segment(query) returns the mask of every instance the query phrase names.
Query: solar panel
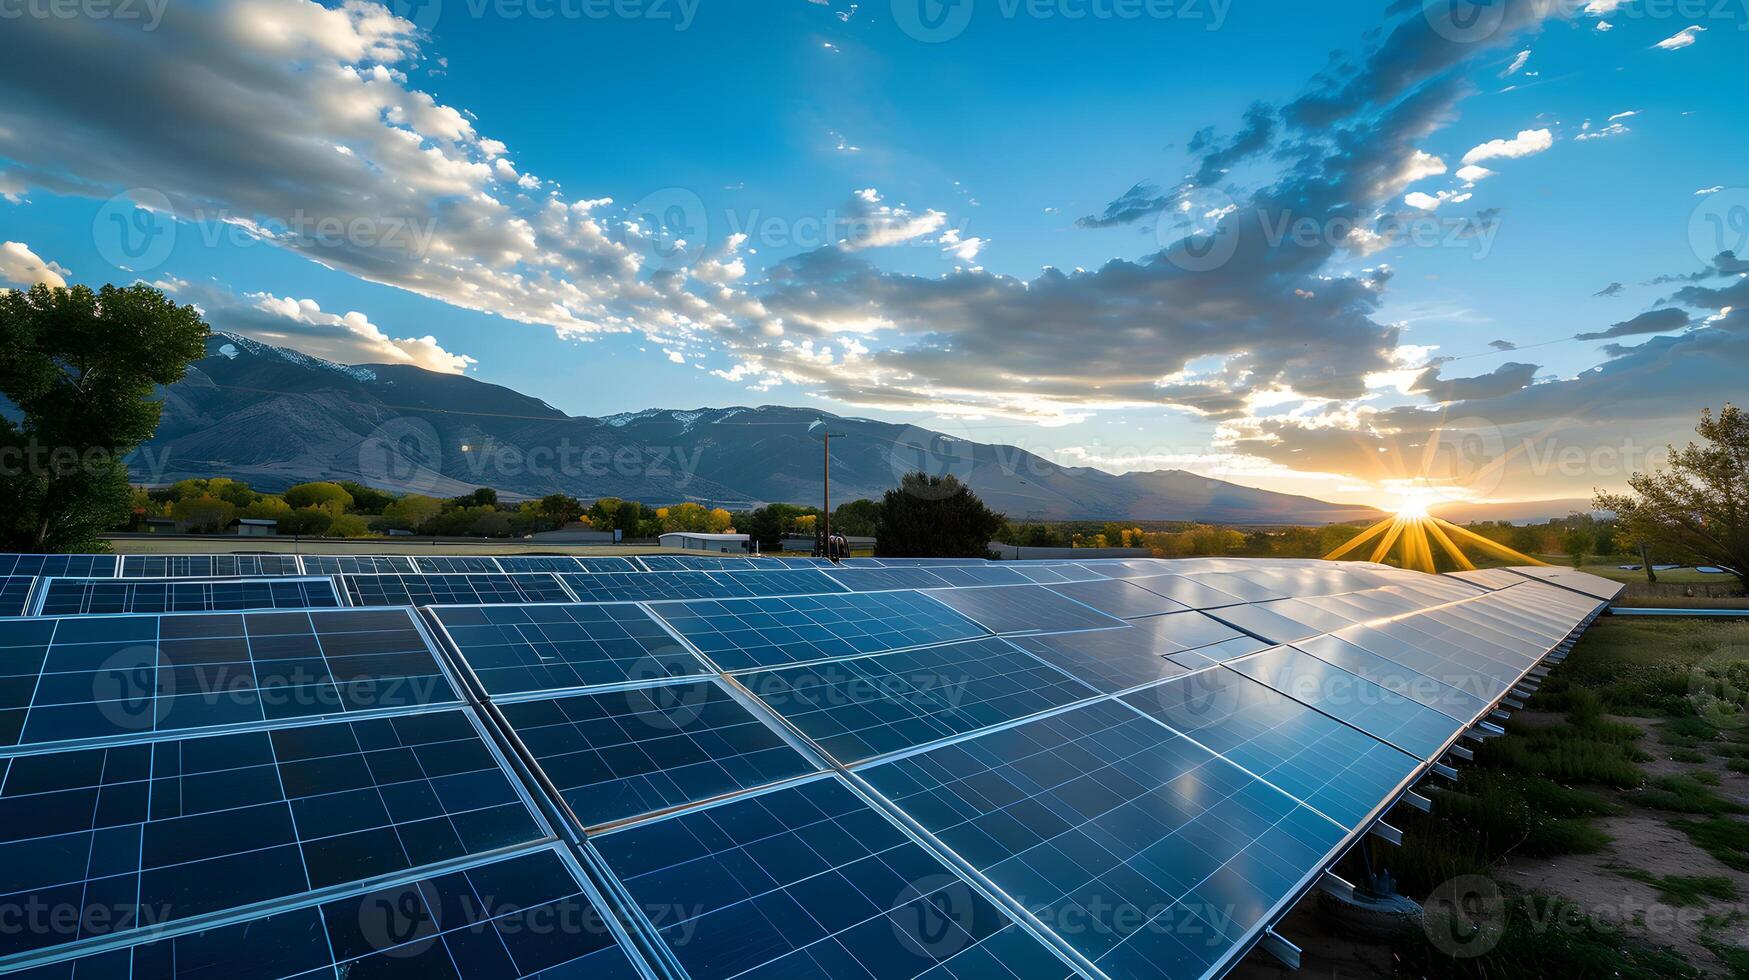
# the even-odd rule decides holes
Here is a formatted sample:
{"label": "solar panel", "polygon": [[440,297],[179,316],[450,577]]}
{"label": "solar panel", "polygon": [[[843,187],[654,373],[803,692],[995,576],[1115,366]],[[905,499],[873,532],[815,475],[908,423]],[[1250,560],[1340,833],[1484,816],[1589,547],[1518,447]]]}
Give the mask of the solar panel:
{"label": "solar panel", "polygon": [[1116,628],[1124,626],[1124,621],[1066,597],[1043,586],[1028,585],[931,591],[931,595],[993,632],[1006,634]]}
{"label": "solar panel", "polygon": [[639,556],[639,560],[649,571],[698,571],[749,570],[757,566],[755,560],[742,556],[704,556],[659,554]]}
{"label": "solar panel", "polygon": [[341,577],[351,604],[360,606],[556,602],[572,602],[573,597],[552,573],[499,574],[346,575]]}
{"label": "solar panel", "polygon": [[575,573],[580,571],[582,567],[575,558],[567,556],[499,556],[496,560],[503,571],[511,573],[528,572],[560,572]]}
{"label": "solar panel", "polygon": [[430,610],[487,694],[496,695],[622,684],[706,673],[706,667],[642,608],[630,604],[574,605],[514,605],[442,607]]}
{"label": "solar panel", "polygon": [[329,608],[340,606],[332,578],[278,578],[226,580],[105,578],[91,579],[55,578],[47,580],[37,614],[47,616],[108,614]]}
{"label": "solar panel", "polygon": [[1149,591],[1127,580],[1115,579],[1100,579],[1091,581],[1071,582],[1049,586],[1052,591],[1110,615],[1125,619],[1136,618],[1185,611],[1188,607],[1176,601]]}
{"label": "solar panel", "polygon": [[713,679],[502,704],[501,712],[583,826],[597,826],[811,773],[817,768]]}
{"label": "solar panel", "polygon": [[732,583],[749,596],[794,595],[810,595],[846,592],[845,588],[818,570],[794,569],[781,569],[735,572],[729,571],[709,573],[715,580]]}
{"label": "solar panel", "polygon": [[407,716],[191,738],[0,759],[0,868],[6,868],[0,906],[70,910],[65,930],[0,929],[0,955],[236,908],[539,840],[549,836],[464,710],[449,710]]}
{"label": "solar panel", "polygon": [[1244,601],[1238,597],[1180,575],[1151,574],[1146,576],[1130,578],[1137,586],[1180,603],[1192,609],[1208,609],[1238,604]]}
{"label": "solar panel", "polygon": [[461,574],[497,573],[502,571],[496,558],[489,556],[415,556],[413,559],[418,572],[428,574],[442,574],[446,573]]}
{"label": "solar panel", "polygon": [[[121,558],[120,575],[124,577],[153,578],[217,578],[302,575],[303,571],[296,555],[245,555],[215,554],[211,555],[126,555]],[[77,577],[103,577],[99,574]]]}
{"label": "solar panel", "polygon": [[1448,577],[1455,578],[1491,591],[1507,588],[1520,583],[1523,577],[1501,568],[1456,571],[1448,573]]}
{"label": "solar panel", "polygon": [[952,587],[1016,585],[1029,584],[1029,580],[1014,569],[992,564],[966,566],[952,565],[936,565],[926,570]]}
{"label": "solar panel", "polygon": [[1348,834],[1343,828],[1165,727],[1118,703],[1102,701],[869,767],[859,774],[936,838],[1046,923],[1065,923],[1058,936],[1109,976],[1201,977],[1211,973],[1247,937],[1262,926]]}
{"label": "solar panel", "polygon": [[1572,569],[1565,569],[1547,566],[1523,566],[1507,568],[1510,572],[1531,579],[1550,583],[1603,601],[1611,601],[1625,589],[1624,585],[1602,577]]}
{"label": "solar panel", "polygon": [[[1188,612],[1133,620],[1126,628],[1053,634],[1036,634],[1012,637],[1011,642],[1102,691],[1113,693],[1171,677],[1216,661],[1262,649],[1265,645],[1199,613]],[[1228,641],[1237,646],[1211,649],[1211,656],[1184,657],[1193,651],[1213,648]]]}
{"label": "solar panel", "polygon": [[948,586],[948,582],[928,569],[917,567],[893,568],[853,567],[829,570],[825,574],[851,591],[858,592],[934,588],[944,588]]}
{"label": "solar panel", "polygon": [[1092,697],[1095,691],[998,638],[984,638],[929,648],[750,673],[738,677],[740,683],[841,763],[848,764],[1010,721]]}
{"label": "solar panel", "polygon": [[301,977],[365,977],[392,975],[505,978],[583,976],[605,980],[631,980],[642,976],[569,858],[555,846],[377,889],[365,894],[274,912],[239,922],[80,957],[20,974],[29,980],[89,980],[166,977],[221,977],[237,980]]}
{"label": "solar panel", "polygon": [[0,576],[45,576],[114,577],[118,563],[118,557],[114,555],[82,554],[0,554]]}
{"label": "solar panel", "polygon": [[332,611],[24,619],[0,623],[0,747],[33,745],[447,703],[458,696],[406,610],[336,610]]}
{"label": "solar panel", "polygon": [[1124,696],[1123,700],[1352,830],[1358,828],[1416,774],[1422,764],[1417,759],[1226,668],[1220,667],[1173,679]]}
{"label": "solar panel", "polygon": [[664,942],[693,980],[735,977],[990,978],[1041,980],[1071,975],[1051,951],[836,779],[824,778],[598,836],[591,841],[641,909],[680,911],[645,927]]}
{"label": "solar panel", "polygon": [[1026,580],[1042,584],[1051,584],[1067,582],[1101,581],[1107,578],[1098,572],[1075,563],[1040,563],[1018,562],[1013,569]]}
{"label": "solar panel", "polygon": [[304,573],[315,575],[360,574],[411,574],[416,572],[412,559],[406,556],[351,556],[303,555],[302,562]]}
{"label": "solar panel", "polygon": [[712,573],[700,571],[675,572],[605,573],[560,575],[562,579],[579,600],[591,602],[644,601],[695,598],[720,598],[748,596],[750,591],[732,580],[725,580]]}
{"label": "solar panel", "polygon": [[951,609],[915,592],[837,594],[806,597],[709,600],[655,604],[651,609],[724,671],[802,663],[899,649],[974,637],[986,631]]}
{"label": "solar panel", "polygon": [[37,580],[36,576],[30,575],[0,576],[0,616],[20,616],[26,614],[32,589]]}
{"label": "solar panel", "polygon": [[635,558],[623,557],[580,557],[576,559],[586,572],[636,572],[645,570]]}
{"label": "solar panel", "polygon": [[1228,662],[1231,668],[1423,760],[1437,759],[1446,744],[1465,727],[1442,713],[1290,647],[1281,647]]}

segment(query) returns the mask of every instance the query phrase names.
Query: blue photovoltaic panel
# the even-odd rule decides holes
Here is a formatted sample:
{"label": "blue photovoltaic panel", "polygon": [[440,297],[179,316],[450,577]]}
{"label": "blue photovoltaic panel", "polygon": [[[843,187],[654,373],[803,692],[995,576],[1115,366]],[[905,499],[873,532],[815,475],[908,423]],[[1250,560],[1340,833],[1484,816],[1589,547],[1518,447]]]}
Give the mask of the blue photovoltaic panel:
{"label": "blue photovoltaic panel", "polygon": [[656,933],[694,980],[740,977],[803,978],[1042,980],[1070,975],[1068,968],[1048,949],[837,780],[828,777],[594,837],[592,843],[641,909],[651,910]]}
{"label": "blue photovoltaic panel", "polygon": [[715,580],[733,583],[746,596],[793,595],[812,595],[845,592],[845,588],[818,570],[792,569],[781,570],[733,572],[729,571],[709,573]]}
{"label": "blue photovoltaic panel", "polygon": [[551,847],[347,898],[275,913],[227,925],[86,956],[16,974],[22,980],[139,980],[179,978],[255,980],[413,976],[424,978],[507,978],[578,976],[606,980],[631,980],[641,976],[567,861]]}
{"label": "blue photovoltaic panel", "polygon": [[[1197,612],[1187,612],[1132,620],[1126,628],[1055,634],[1034,634],[1010,638],[1015,644],[1109,694],[1167,678],[1225,659],[1262,649],[1267,646]],[[1208,651],[1206,656],[1192,651]]]}
{"label": "blue photovoltaic panel", "polygon": [[1001,634],[1092,630],[1124,627],[1125,622],[1038,585],[988,587],[931,591],[931,595],[992,631]]}
{"label": "blue photovoltaic panel", "polygon": [[991,637],[929,648],[762,671],[737,678],[743,685],[843,765],[989,727],[1089,698],[1095,691],[1000,639]]}
{"label": "blue photovoltaic panel", "polygon": [[1035,563],[1022,561],[1014,564],[1014,570],[1024,578],[1030,581],[1041,584],[1054,584],[1068,582],[1098,581],[1107,578],[1094,571],[1074,563]]}
{"label": "blue photovoltaic panel", "polygon": [[1213,970],[1331,855],[1347,831],[1158,723],[1108,700],[863,769],[859,775],[1045,923],[1074,924],[1058,934],[1111,977],[1201,978]]}
{"label": "blue photovoltaic panel", "polygon": [[0,747],[183,730],[371,710],[404,708],[455,702],[458,696],[406,610],[336,610],[332,611],[25,619],[0,624]]}
{"label": "blue photovoltaic panel", "polygon": [[60,578],[48,580],[38,614],[46,616],[145,613],[333,608],[340,605],[332,578],[271,578],[206,581],[195,579],[154,580],[127,578],[72,579]]}
{"label": "blue photovoltaic panel", "polygon": [[27,605],[36,577],[31,575],[0,576],[0,616],[21,616],[27,612]]}
{"label": "blue photovoltaic panel", "polygon": [[496,560],[504,572],[516,573],[523,572],[558,572],[575,573],[582,570],[576,559],[568,556],[499,556]]}
{"label": "blue photovoltaic panel", "polygon": [[1422,765],[1417,759],[1222,666],[1178,678],[1126,695],[1123,700],[1351,829],[1357,828],[1413,776]]}
{"label": "blue photovoltaic panel", "polygon": [[1348,672],[1364,678],[1390,691],[1434,709],[1461,722],[1470,723],[1489,710],[1491,702],[1355,645],[1340,637],[1327,635],[1299,642],[1295,647]]}
{"label": "blue photovoltaic panel", "polygon": [[[302,575],[303,571],[296,555],[122,555],[120,574],[124,577],[155,578],[215,578]],[[76,577],[103,577],[99,573]]]}
{"label": "blue photovoltaic panel", "polygon": [[500,704],[503,714],[583,826],[595,826],[732,793],[815,771],[816,767],[712,679],[692,682]]}
{"label": "blue photovoltaic panel", "polygon": [[1144,577],[1129,578],[1138,586],[1181,603],[1193,609],[1206,609],[1238,604],[1245,600],[1200,583],[1190,578],[1178,575],[1150,574]]}
{"label": "blue photovoltaic panel", "polygon": [[512,605],[438,608],[432,611],[487,694],[493,695],[617,684],[707,673],[705,665],[644,611],[631,604]]}
{"label": "blue photovoltaic panel", "polygon": [[947,581],[927,569],[915,567],[898,568],[851,567],[829,570],[825,574],[853,592],[883,591],[947,587]]}
{"label": "blue photovoltaic panel", "polygon": [[0,759],[0,907],[71,909],[68,930],[0,930],[0,955],[272,900],[542,839],[548,836],[463,710],[450,710],[407,716],[164,741]]}
{"label": "blue photovoltaic panel", "polygon": [[731,670],[784,665],[894,650],[984,635],[984,629],[945,606],[915,592],[837,594],[807,597],[708,600],[658,604],[652,609],[722,669]]}
{"label": "blue photovoltaic panel", "polygon": [[497,573],[502,570],[495,558],[488,556],[414,556],[415,568],[422,573],[431,574],[454,573],[468,574],[487,573]]}
{"label": "blue photovoltaic panel", "polygon": [[657,554],[639,556],[639,560],[649,571],[695,571],[750,570],[760,564],[751,558],[743,556],[706,556]]}
{"label": "blue photovoltaic panel", "polygon": [[576,558],[584,571],[600,573],[607,572],[636,572],[645,570],[634,558],[624,557],[585,557]]}
{"label": "blue photovoltaic panel", "polygon": [[0,576],[60,576],[97,577],[114,576],[118,565],[118,555],[77,554],[59,555],[31,554],[0,554]]}
{"label": "blue photovoltaic panel", "polygon": [[950,565],[928,568],[930,573],[953,587],[1016,585],[1029,584],[1029,580],[1014,569],[993,564],[966,566]]}
{"label": "blue photovoltaic panel", "polygon": [[890,567],[906,567],[915,566],[935,568],[942,568],[959,566],[988,567],[992,563],[985,559],[973,558],[911,558],[890,557],[875,559],[845,559],[846,564],[867,561],[879,566]]}
{"label": "blue photovoltaic panel", "polygon": [[305,574],[316,575],[359,574],[411,574],[416,572],[411,558],[406,556],[346,556],[306,555],[301,558]]}
{"label": "blue photovoltaic panel", "polygon": [[500,574],[347,575],[341,576],[351,604],[357,606],[381,606],[502,603],[569,602],[575,600],[552,573]]}
{"label": "blue photovoltaic panel", "polygon": [[829,568],[836,566],[830,559],[820,557],[799,557],[771,556],[770,560],[775,561],[787,567],[794,568]]}
{"label": "blue photovoltaic panel", "polygon": [[1176,601],[1149,591],[1128,580],[1103,578],[1098,580],[1049,585],[1052,591],[1113,616],[1126,619],[1151,616],[1184,611],[1189,607]]}
{"label": "blue photovoltaic panel", "polygon": [[1281,647],[1229,662],[1230,667],[1425,761],[1437,758],[1447,743],[1466,726],[1448,716],[1290,647]]}
{"label": "blue photovoltaic panel", "polygon": [[683,571],[679,572],[659,572],[571,574],[560,576],[580,601],[592,602],[653,601],[673,599],[742,597],[749,594],[748,590],[734,582],[703,571]]}

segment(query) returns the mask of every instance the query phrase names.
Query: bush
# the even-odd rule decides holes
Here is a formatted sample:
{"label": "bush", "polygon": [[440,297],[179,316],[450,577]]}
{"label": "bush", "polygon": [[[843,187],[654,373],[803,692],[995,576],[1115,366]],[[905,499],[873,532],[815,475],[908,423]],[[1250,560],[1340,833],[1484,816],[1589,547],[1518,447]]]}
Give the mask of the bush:
{"label": "bush", "polygon": [[294,511],[279,521],[279,531],[283,534],[317,536],[325,534],[336,519],[334,514],[317,507],[304,507]]}
{"label": "bush", "polygon": [[333,482],[312,482],[291,487],[283,495],[287,503],[294,508],[320,507],[335,515],[343,513],[353,505],[353,497],[344,488]]}

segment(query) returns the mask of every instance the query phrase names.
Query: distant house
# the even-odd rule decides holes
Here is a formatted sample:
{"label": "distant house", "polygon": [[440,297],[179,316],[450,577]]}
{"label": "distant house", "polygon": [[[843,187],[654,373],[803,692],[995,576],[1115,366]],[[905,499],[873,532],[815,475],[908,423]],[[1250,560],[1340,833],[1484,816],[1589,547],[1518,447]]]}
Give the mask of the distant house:
{"label": "distant house", "polygon": [[232,522],[228,529],[240,536],[277,536],[277,520],[270,519],[238,518]]}
{"label": "distant house", "polygon": [[175,533],[179,530],[178,523],[175,519],[167,517],[146,517],[143,522],[146,533]]}
{"label": "distant house", "polygon": [[748,534],[739,534],[691,532],[671,532],[660,535],[658,540],[661,546],[709,552],[741,554],[750,551]]}

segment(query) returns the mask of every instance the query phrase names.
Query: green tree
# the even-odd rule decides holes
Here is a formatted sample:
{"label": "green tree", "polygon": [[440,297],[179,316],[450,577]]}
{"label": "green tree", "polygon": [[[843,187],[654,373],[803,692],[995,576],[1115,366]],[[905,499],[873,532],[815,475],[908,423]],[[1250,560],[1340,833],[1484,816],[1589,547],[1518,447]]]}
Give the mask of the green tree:
{"label": "green tree", "polygon": [[231,502],[209,495],[203,495],[178,501],[172,508],[171,515],[192,533],[220,533],[235,519],[237,508]]}
{"label": "green tree", "polygon": [[328,511],[334,516],[338,516],[346,512],[353,504],[353,496],[339,485],[332,482],[311,482],[288,487],[283,496],[287,503],[295,508],[318,507]]}
{"label": "green tree", "polygon": [[352,481],[340,481],[337,485],[352,498],[352,508],[356,513],[368,515],[381,515],[386,507],[396,498],[390,493]]}
{"label": "green tree", "polygon": [[1584,564],[1584,560],[1590,553],[1595,541],[1595,535],[1591,530],[1584,528],[1574,528],[1567,531],[1562,537],[1563,549],[1569,557],[1574,568],[1579,568]]}
{"label": "green tree", "polygon": [[1005,522],[1003,516],[992,511],[969,489],[952,476],[934,477],[920,471],[903,476],[899,487],[885,493],[881,506],[881,516],[876,533],[876,553],[880,556],[907,557],[987,557],[990,553],[989,544]]}
{"label": "green tree", "polygon": [[554,528],[561,528],[571,523],[578,521],[584,516],[586,509],[578,499],[564,494],[552,494],[539,499],[535,509],[540,516]]}
{"label": "green tree", "polygon": [[496,491],[492,488],[486,487],[478,488],[470,494],[456,498],[451,502],[458,507],[496,507],[498,502]]}
{"label": "green tree", "polygon": [[842,504],[833,511],[831,523],[833,529],[836,533],[852,536],[866,537],[874,536],[880,513],[880,503],[867,499],[859,499]]}
{"label": "green tree", "polygon": [[397,499],[384,508],[382,516],[389,527],[414,531],[420,530],[443,512],[443,501],[427,496],[416,494],[408,494]]}
{"label": "green tree", "polygon": [[334,518],[327,529],[326,534],[332,537],[342,537],[349,538],[366,536],[369,532],[369,526],[362,516],[351,514],[344,514]]}
{"label": "green tree", "polygon": [[1749,414],[1728,403],[1716,414],[1704,409],[1695,430],[1705,442],[1671,449],[1668,468],[1633,474],[1629,479],[1630,495],[1597,491],[1594,507],[1616,512],[1618,522],[1635,538],[1649,543],[1660,555],[1687,561],[1717,565],[1730,569],[1744,588],[1749,590]]}
{"label": "green tree", "polygon": [[309,506],[296,509],[284,517],[279,518],[278,533],[305,536],[318,536],[325,535],[337,516],[330,511],[321,507]]}
{"label": "green tree", "polygon": [[38,285],[27,292],[0,290],[0,392],[16,406],[20,420],[0,419],[0,496],[7,503],[0,524],[0,546],[13,550],[42,551],[100,550],[100,533],[128,519],[132,495],[124,458],[153,434],[159,421],[161,404],[151,398],[154,388],[180,380],[189,363],[202,356],[209,329],[192,306],[176,306],[157,289],[141,284],[127,287],[106,286],[96,293],[83,285],[67,289]]}

